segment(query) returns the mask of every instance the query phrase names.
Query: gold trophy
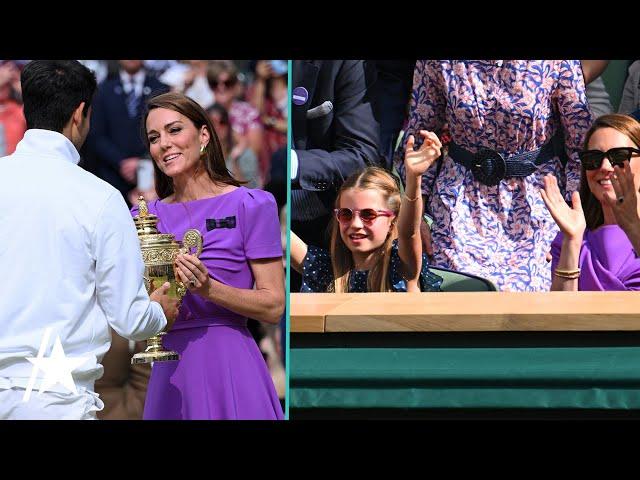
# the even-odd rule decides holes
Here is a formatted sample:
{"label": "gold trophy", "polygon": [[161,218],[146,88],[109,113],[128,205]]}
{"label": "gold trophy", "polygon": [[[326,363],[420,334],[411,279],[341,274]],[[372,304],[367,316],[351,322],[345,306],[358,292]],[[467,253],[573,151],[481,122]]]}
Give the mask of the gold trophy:
{"label": "gold trophy", "polygon": [[[181,301],[186,292],[186,288],[183,283],[176,278],[174,262],[179,253],[201,255],[203,241],[201,233],[195,229],[191,229],[185,232],[182,244],[176,241],[172,234],[162,234],[157,231],[158,216],[149,214],[147,204],[141,195],[139,201],[139,214],[133,218],[141,246],[142,255],[145,266],[144,279],[147,292],[150,293],[168,281],[171,285],[168,291],[168,295]],[[167,351],[163,349],[161,337],[167,333],[161,332],[147,340],[147,347],[144,352],[140,352],[132,357],[131,364],[137,364],[164,361],[179,360],[179,353],[172,351]],[[192,248],[196,249],[194,253],[190,252]]]}

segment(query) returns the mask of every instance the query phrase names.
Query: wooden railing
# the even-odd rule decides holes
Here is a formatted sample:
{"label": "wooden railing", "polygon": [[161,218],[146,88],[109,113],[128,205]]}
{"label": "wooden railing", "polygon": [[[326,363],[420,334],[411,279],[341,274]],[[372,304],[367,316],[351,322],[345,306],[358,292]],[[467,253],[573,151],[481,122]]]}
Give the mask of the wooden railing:
{"label": "wooden railing", "polygon": [[290,316],[291,320],[290,329],[292,333],[317,332],[375,332],[394,331],[398,332],[503,331],[640,331],[640,292],[555,292],[533,293],[497,292],[412,293],[337,294],[291,294]]}

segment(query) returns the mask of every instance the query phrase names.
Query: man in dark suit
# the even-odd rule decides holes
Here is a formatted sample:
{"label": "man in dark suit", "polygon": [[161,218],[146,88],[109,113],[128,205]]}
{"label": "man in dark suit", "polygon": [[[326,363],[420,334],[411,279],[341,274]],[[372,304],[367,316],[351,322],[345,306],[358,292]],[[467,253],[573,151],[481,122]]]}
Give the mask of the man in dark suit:
{"label": "man in dark suit", "polygon": [[[338,190],[346,178],[356,171],[370,165],[379,165],[381,161],[379,150],[379,125],[374,116],[370,95],[376,76],[375,64],[362,60],[295,60],[292,69],[292,144],[291,159],[291,229],[307,244],[328,248],[327,228],[333,209]],[[292,272],[291,292],[299,290],[300,276]]]}
{"label": "man in dark suit", "polygon": [[413,76],[416,60],[408,60],[376,60],[377,79],[374,88],[373,99],[374,113],[380,125],[380,144],[381,154],[384,158],[386,168],[391,169],[393,165],[393,155],[398,137],[408,113],[409,102],[412,89]]}
{"label": "man in dark suit", "polygon": [[97,175],[118,189],[129,205],[127,193],[135,187],[137,169],[139,160],[146,155],[146,149],[141,136],[141,117],[146,99],[169,90],[167,86],[145,72],[142,60],[119,60],[120,72],[101,83],[95,98],[91,123],[91,129],[88,140],[88,147],[96,157],[96,171]]}

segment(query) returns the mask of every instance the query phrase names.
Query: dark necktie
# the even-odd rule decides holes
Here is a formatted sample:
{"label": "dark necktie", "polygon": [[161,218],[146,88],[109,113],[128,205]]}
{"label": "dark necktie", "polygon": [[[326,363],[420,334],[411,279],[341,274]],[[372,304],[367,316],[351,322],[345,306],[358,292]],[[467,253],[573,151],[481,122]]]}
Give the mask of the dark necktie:
{"label": "dark necktie", "polygon": [[127,110],[130,118],[135,118],[137,117],[140,98],[136,93],[136,87],[132,79],[130,86],[131,86],[130,90],[125,99]]}

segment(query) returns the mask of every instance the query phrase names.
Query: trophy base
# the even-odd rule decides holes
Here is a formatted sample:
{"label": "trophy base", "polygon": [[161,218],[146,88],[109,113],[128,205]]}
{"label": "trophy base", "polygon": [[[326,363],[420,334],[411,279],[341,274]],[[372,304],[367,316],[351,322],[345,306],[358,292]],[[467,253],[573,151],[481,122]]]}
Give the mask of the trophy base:
{"label": "trophy base", "polygon": [[152,337],[147,340],[147,347],[144,352],[141,352],[134,355],[131,360],[131,364],[145,364],[153,362],[174,361],[179,360],[179,355],[177,352],[164,350],[162,344],[161,337],[167,334],[165,332],[160,332],[160,333]]}
{"label": "trophy base", "polygon": [[155,362],[171,361],[175,361],[179,360],[179,355],[177,352],[169,351],[158,351],[156,352],[141,352],[137,354],[132,357],[131,364],[145,364]]}

